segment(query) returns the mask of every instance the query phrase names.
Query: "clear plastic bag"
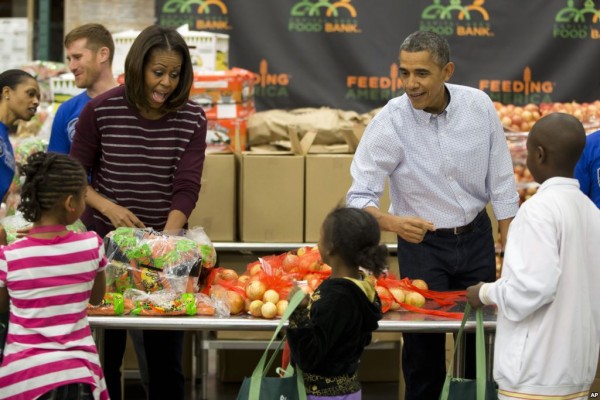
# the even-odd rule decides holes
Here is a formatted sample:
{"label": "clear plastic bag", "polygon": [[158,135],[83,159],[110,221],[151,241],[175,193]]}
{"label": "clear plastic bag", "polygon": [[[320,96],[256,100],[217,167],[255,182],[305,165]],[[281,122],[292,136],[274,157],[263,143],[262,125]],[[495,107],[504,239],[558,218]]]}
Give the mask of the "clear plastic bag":
{"label": "clear plastic bag", "polygon": [[197,292],[199,279],[202,271],[213,267],[216,260],[216,253],[212,244],[201,227],[187,232],[183,231],[178,235],[168,234],[150,229],[126,228],[118,228],[108,234],[105,238],[105,245],[106,255],[109,262],[107,269],[107,290],[121,293],[130,288],[150,293],[166,290],[177,294]]}

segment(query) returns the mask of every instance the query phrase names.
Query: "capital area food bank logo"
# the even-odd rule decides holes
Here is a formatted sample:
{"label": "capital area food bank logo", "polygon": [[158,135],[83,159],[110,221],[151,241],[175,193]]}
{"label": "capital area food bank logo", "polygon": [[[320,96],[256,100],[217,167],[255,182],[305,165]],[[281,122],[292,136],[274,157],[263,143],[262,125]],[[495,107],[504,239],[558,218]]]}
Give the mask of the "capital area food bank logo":
{"label": "capital area food bank logo", "polygon": [[254,95],[258,97],[276,98],[289,97],[289,92],[288,88],[291,78],[290,74],[284,73],[276,73],[269,71],[268,61],[265,59],[261,59],[259,66],[259,73],[255,74],[254,87]]}
{"label": "capital area food bank logo", "polygon": [[565,39],[600,39],[600,10],[596,8],[594,0],[585,0],[580,8],[575,7],[575,0],[567,0],[566,8],[564,7],[557,12],[553,29],[553,37]]}
{"label": "capital area food bank logo", "polygon": [[434,3],[424,8],[421,14],[419,30],[432,31],[441,35],[446,36],[477,37],[487,37],[494,36],[491,26],[489,13],[484,6],[485,0],[472,0],[471,4],[463,5],[461,0],[449,0],[449,2],[443,4],[441,0],[433,0]]}
{"label": "capital area food bank logo", "polygon": [[393,98],[404,94],[401,81],[398,73],[399,67],[397,63],[391,63],[389,76],[381,75],[368,76],[362,75],[348,75],[346,78],[346,84],[347,90],[346,95],[346,99],[356,100],[370,102],[378,102],[387,101]]}
{"label": "capital area food bank logo", "polygon": [[315,32],[338,33],[362,33],[358,25],[357,12],[350,0],[341,0],[334,2],[327,0],[300,0],[291,8],[288,26],[288,30],[295,32]]}
{"label": "capital area food bank logo", "polygon": [[156,7],[158,24],[162,26],[173,27],[177,27],[187,24],[194,30],[229,31],[233,28],[229,25],[228,9],[223,0],[157,0]]}
{"label": "capital area food bank logo", "polygon": [[487,93],[492,100],[500,102],[504,104],[525,105],[529,103],[541,104],[539,103],[553,102],[551,97],[554,89],[555,83],[545,80],[533,80],[531,70],[529,66],[524,68],[522,80],[490,79],[480,79],[478,88]]}

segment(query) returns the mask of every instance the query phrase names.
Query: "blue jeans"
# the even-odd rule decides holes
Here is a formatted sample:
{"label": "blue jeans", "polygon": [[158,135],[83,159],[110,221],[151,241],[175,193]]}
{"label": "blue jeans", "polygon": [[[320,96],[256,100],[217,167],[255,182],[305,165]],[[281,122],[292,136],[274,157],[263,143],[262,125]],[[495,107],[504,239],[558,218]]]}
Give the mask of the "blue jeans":
{"label": "blue jeans", "polygon": [[[400,275],[412,279],[424,279],[431,290],[440,291],[463,290],[467,287],[482,282],[492,282],[496,279],[495,252],[491,223],[485,210],[476,217],[473,230],[459,235],[444,233],[429,232],[420,244],[409,243],[398,237],[398,256]],[[405,400],[438,399],[442,388],[446,373],[445,362],[445,334],[429,333],[403,333],[404,344],[402,355],[402,365],[406,386]],[[465,378],[474,378],[475,353],[474,348],[474,335],[466,334]]]}

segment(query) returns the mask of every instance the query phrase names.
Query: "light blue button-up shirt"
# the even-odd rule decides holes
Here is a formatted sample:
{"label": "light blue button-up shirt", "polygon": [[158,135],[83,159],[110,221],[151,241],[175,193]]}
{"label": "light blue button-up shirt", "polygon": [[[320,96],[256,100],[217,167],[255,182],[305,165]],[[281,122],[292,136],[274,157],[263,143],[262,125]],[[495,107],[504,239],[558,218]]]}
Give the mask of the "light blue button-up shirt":
{"label": "light blue button-up shirt", "polygon": [[490,98],[483,91],[463,86],[447,84],[450,95],[450,101],[445,111],[437,115],[414,109],[406,95],[392,99],[372,120],[362,136],[351,166],[353,183],[347,195],[346,203],[348,207],[364,208],[370,206],[378,207],[388,177],[391,200],[389,212],[396,215],[417,216],[433,222],[436,228],[449,228],[469,224],[490,200],[497,220],[513,217],[517,212],[519,199],[513,172],[512,161],[501,123]]}

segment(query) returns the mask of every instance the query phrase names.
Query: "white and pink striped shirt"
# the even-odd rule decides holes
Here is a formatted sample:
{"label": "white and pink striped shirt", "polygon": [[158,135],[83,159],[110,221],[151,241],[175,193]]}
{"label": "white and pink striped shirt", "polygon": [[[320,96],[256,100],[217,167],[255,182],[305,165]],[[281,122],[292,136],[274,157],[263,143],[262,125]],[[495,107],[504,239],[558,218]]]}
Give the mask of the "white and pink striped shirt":
{"label": "white and pink striped shirt", "polygon": [[86,309],[97,272],[105,269],[106,261],[102,240],[95,232],[71,233],[51,239],[24,238],[0,249],[0,287],[7,287],[10,299],[9,328],[3,361],[0,367],[0,399],[35,399],[56,387],[72,383],[86,383],[93,387],[94,399],[99,400],[109,399],[102,369],[86,315]]}

